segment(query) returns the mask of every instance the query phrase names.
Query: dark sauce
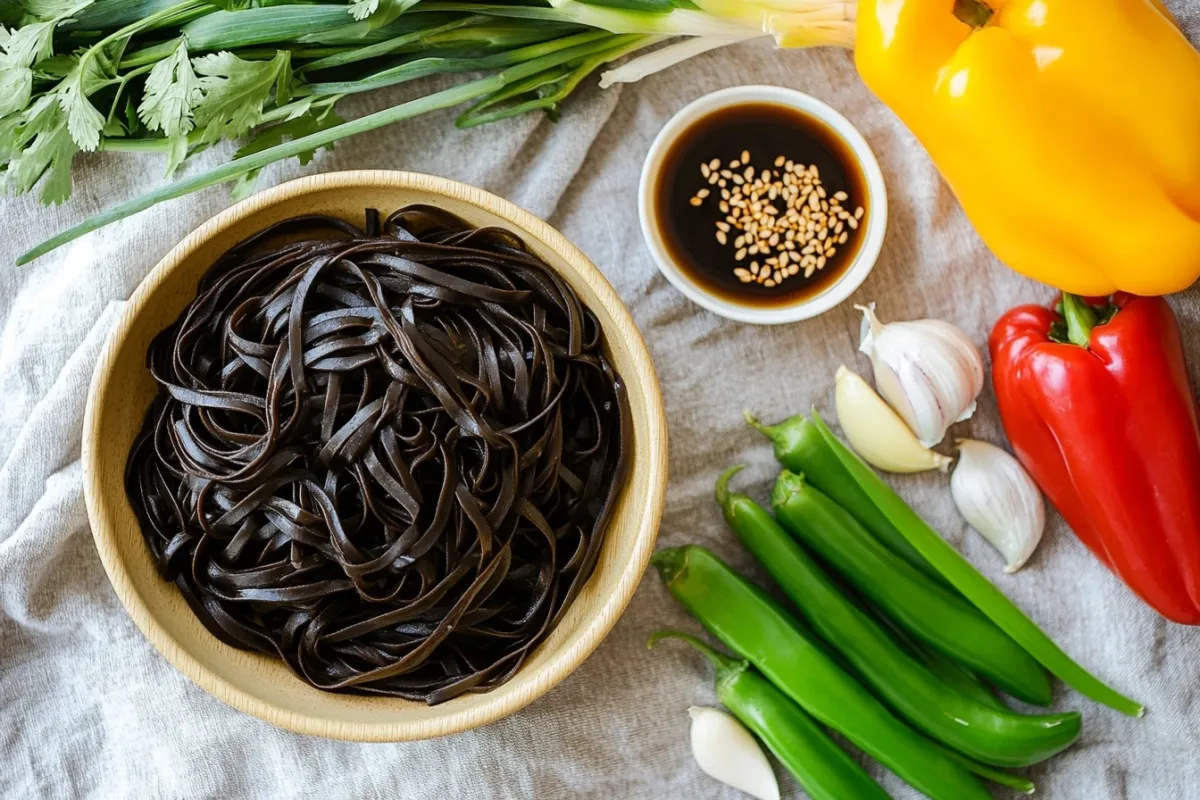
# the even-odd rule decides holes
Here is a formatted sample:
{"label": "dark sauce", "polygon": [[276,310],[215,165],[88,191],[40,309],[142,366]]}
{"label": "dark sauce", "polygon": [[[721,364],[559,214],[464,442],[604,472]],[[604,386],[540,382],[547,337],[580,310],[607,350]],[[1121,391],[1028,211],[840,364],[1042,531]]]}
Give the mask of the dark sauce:
{"label": "dark sauce", "polygon": [[[824,122],[795,109],[775,103],[759,102],[724,107],[696,120],[671,144],[657,176],[655,191],[655,214],[669,255],[680,270],[705,291],[731,302],[759,307],[784,307],[817,295],[837,282],[858,254],[870,215],[866,177],[848,143]],[[733,273],[736,267],[746,268],[752,258],[736,261],[733,242],[737,229],[730,232],[726,246],[716,241],[716,223],[727,217],[719,208],[720,191],[704,177],[699,167],[717,157],[725,166],[740,158],[743,151],[750,152],[750,163],[758,173],[765,169],[776,171],[775,160],[780,154],[799,164],[815,165],[828,196],[843,190],[849,197],[842,205],[851,212],[860,205],[865,211],[856,228],[823,267],[806,279],[802,271],[771,288],[755,282],[744,283]],[[689,204],[698,191],[707,187],[712,193],[699,208]]]}

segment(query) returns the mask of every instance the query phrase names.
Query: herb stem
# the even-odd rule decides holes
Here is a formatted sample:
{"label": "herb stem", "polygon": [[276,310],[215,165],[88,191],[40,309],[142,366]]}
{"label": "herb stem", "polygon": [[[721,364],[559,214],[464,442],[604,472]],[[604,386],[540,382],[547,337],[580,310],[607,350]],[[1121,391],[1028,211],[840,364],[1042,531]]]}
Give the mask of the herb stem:
{"label": "herb stem", "polygon": [[159,138],[137,138],[103,137],[100,142],[97,150],[107,152],[159,152],[164,153],[168,152],[171,146],[171,140],[165,137]]}

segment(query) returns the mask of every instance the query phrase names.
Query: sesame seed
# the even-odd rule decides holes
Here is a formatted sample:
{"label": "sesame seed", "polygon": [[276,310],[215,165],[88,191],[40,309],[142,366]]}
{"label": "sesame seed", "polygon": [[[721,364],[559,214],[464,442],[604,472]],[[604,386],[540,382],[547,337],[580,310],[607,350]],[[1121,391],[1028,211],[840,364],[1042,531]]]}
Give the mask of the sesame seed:
{"label": "sesame seed", "polygon": [[719,158],[700,164],[700,172],[715,189],[701,188],[688,202],[693,206],[699,207],[707,197],[719,191],[718,205],[724,219],[715,221],[714,237],[720,245],[727,246],[732,239],[735,262],[743,262],[750,256],[749,269],[735,266],[732,273],[743,283],[755,282],[768,287],[778,286],[789,277],[803,272],[809,277],[836,255],[837,248],[849,242],[850,232],[866,212],[859,206],[852,212],[841,203],[850,200],[847,191],[840,190],[829,196],[821,181],[817,165],[797,163],[780,154],[773,162],[775,169],[766,168],[759,170],[751,163],[749,151],[742,151],[740,159],[735,159],[723,168]]}

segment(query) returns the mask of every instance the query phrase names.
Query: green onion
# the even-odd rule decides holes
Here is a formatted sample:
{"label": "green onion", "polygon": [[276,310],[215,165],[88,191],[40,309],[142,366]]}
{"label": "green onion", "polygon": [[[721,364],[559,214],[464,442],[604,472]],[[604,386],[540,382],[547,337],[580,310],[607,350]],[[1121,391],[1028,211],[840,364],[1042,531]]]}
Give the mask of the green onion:
{"label": "green onion", "polygon": [[[531,77],[524,82],[518,82],[480,100],[456,119],[456,127],[467,128],[489,123],[537,110],[546,110],[556,114],[558,105],[574,90],[583,79],[600,66],[630,53],[661,41],[661,37],[641,37],[587,57],[574,66],[559,67]],[[506,101],[534,90],[539,93],[535,98],[519,103],[505,105]],[[495,110],[481,113],[490,108]]]}
{"label": "green onion", "polygon": [[[60,29],[66,31],[98,31],[122,28],[130,24],[159,13],[176,5],[179,0],[100,0],[87,6],[60,25]],[[190,13],[197,16],[215,10],[215,6],[210,6],[205,9],[198,8],[192,9]],[[182,24],[179,20],[173,24]]]}
{"label": "green onion", "polygon": [[287,5],[252,8],[236,11],[216,11],[184,25],[181,31],[191,51],[225,50],[265,43],[295,41],[316,31],[331,30],[345,26],[349,18],[345,5]]}
{"label": "green onion", "polygon": [[308,63],[297,71],[313,72],[379,57],[404,50],[414,44],[428,42],[439,34],[462,27],[484,23],[492,18],[482,15],[469,15],[432,28],[412,30],[374,44],[349,50],[340,55],[331,56]]}
{"label": "green onion", "polygon": [[493,16],[546,21],[566,21],[619,33],[703,36],[739,36],[748,32],[745,23],[731,21],[696,10],[677,8],[667,13],[600,6],[571,1],[548,8],[535,6],[436,2],[425,3],[429,10],[459,10],[470,13],[485,13]]}

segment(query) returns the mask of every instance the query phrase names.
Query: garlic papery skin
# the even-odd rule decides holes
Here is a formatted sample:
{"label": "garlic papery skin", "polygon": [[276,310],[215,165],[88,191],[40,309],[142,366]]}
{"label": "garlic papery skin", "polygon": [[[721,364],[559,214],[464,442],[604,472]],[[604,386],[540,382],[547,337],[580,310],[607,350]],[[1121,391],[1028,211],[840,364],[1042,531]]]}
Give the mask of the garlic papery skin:
{"label": "garlic papery skin", "polygon": [[859,350],[871,359],[877,389],[908,425],[924,446],[931,447],[941,442],[951,424],[968,419],[974,413],[977,398],[983,387],[985,377],[982,354],[962,330],[948,322],[928,319],[884,324],[876,317],[873,303],[866,306],[855,306],[864,313]]}
{"label": "garlic papery skin", "polygon": [[780,795],[776,778],[761,748],[751,733],[733,717],[719,709],[706,707],[691,707],[688,711],[691,718],[691,744],[695,761],[702,771],[717,780],[760,800],[779,800]]}
{"label": "garlic papery skin", "polygon": [[842,364],[837,370],[835,380],[835,401],[839,424],[852,448],[868,463],[884,471],[896,473],[911,473],[938,469],[945,472],[953,460],[923,446],[908,426],[866,381]]}
{"label": "garlic papery skin", "polygon": [[1045,506],[1041,493],[1032,479],[1017,460],[1005,450],[987,442],[966,439],[958,441],[959,461],[951,478],[951,493],[958,510],[970,525],[1001,552],[1006,560],[1005,572],[1010,574],[1021,568],[1031,556],[1041,540],[1045,524]]}

